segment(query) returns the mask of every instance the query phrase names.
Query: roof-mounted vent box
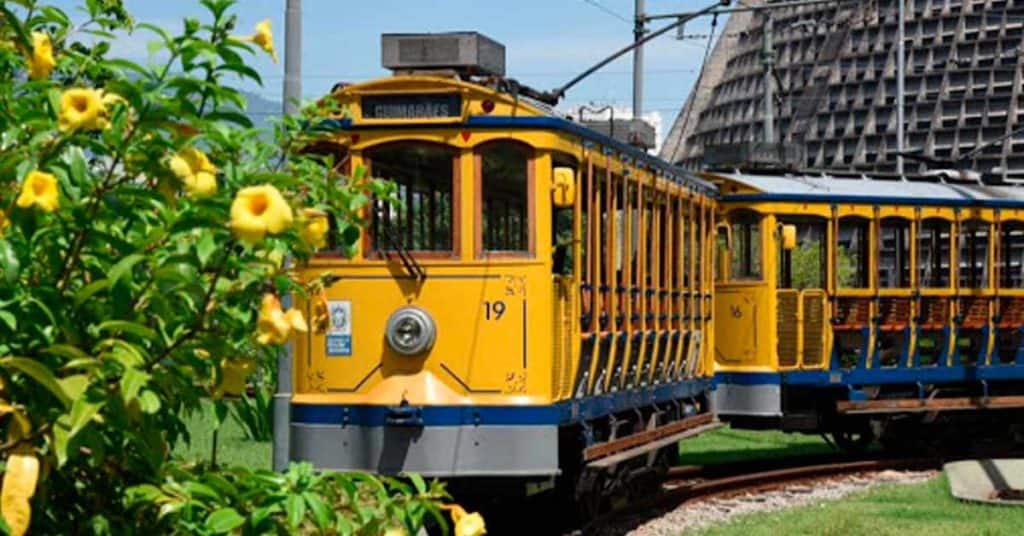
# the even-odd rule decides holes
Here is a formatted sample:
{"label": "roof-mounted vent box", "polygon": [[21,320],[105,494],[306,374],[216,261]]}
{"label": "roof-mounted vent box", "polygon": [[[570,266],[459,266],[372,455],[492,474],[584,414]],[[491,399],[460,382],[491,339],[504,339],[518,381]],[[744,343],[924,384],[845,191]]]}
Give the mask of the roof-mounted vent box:
{"label": "roof-mounted vent box", "polygon": [[429,34],[382,34],[382,66],[395,72],[404,72],[438,70],[453,70],[461,74],[505,76],[505,46],[477,32],[452,32]]}

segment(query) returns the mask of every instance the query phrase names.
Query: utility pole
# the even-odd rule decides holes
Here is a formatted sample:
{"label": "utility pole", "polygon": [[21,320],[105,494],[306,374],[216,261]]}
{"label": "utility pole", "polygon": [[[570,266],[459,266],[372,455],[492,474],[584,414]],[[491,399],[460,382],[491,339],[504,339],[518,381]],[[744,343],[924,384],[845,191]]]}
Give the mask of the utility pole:
{"label": "utility pole", "polygon": [[285,22],[285,58],[284,65],[285,73],[283,85],[284,100],[283,105],[283,114],[290,115],[296,113],[298,109],[298,103],[301,99],[301,39],[302,35],[301,6],[301,0],[287,0]]}
{"label": "utility pole", "polygon": [[896,98],[897,116],[897,172],[901,177],[904,173],[904,130],[905,66],[905,47],[904,43],[905,35],[905,0],[897,0],[898,6],[897,49],[897,94]]}
{"label": "utility pole", "polygon": [[763,113],[763,123],[764,143],[775,143],[774,124],[774,82],[773,75],[775,60],[774,41],[774,24],[773,17],[769,11],[764,13],[765,20],[762,28],[763,33],[762,63],[764,68],[763,79],[764,88]]}
{"label": "utility pole", "polygon": [[[292,366],[294,351],[293,345],[289,343],[278,355],[277,380],[277,388],[273,402],[273,423],[272,466],[275,471],[285,471],[290,461],[290,407],[293,387]],[[285,75],[283,83],[283,115],[297,114],[301,93],[301,0],[287,0],[285,18]]]}
{"label": "utility pole", "polygon": [[[632,114],[634,119],[640,119],[643,112],[643,69],[644,51],[642,46],[637,46],[633,50],[633,91]],[[645,0],[635,0],[634,43],[639,43],[643,38],[646,32],[645,25]]]}

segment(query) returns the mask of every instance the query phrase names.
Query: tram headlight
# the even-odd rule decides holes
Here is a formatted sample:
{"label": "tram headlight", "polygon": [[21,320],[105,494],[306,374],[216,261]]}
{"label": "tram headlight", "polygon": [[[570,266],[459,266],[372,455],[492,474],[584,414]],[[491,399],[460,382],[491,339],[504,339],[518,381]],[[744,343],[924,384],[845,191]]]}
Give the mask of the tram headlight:
{"label": "tram headlight", "polygon": [[432,347],[436,337],[436,326],[431,316],[423,309],[413,306],[405,306],[394,312],[388,319],[385,333],[388,344],[395,352],[402,355],[411,356],[422,354]]}

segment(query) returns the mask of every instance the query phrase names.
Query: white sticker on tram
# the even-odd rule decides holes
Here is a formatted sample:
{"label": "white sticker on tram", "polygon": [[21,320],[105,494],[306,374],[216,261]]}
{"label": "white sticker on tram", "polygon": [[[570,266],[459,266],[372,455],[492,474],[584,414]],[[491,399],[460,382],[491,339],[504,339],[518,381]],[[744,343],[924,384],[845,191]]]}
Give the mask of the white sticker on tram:
{"label": "white sticker on tram", "polygon": [[346,357],[351,356],[352,348],[352,338],[351,334],[352,314],[351,301],[345,300],[332,300],[328,302],[329,318],[329,327],[325,338],[326,352],[327,356],[335,356]]}

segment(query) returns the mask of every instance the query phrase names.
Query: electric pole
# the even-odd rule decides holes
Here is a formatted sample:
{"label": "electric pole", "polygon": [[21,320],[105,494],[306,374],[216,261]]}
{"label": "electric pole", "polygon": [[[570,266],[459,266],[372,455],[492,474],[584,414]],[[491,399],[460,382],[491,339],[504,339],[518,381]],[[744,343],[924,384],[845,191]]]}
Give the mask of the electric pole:
{"label": "electric pole", "polygon": [[[643,112],[643,69],[644,51],[642,46],[637,46],[633,50],[633,91],[632,114],[634,119],[640,119]],[[645,0],[635,0],[634,43],[638,43],[643,39],[645,32]]]}
{"label": "electric pole", "polygon": [[[293,387],[292,370],[293,345],[289,343],[278,355],[277,380],[277,390],[274,395],[273,410],[272,466],[275,471],[285,471],[290,461],[290,407]],[[283,114],[290,115],[298,112],[298,104],[301,99],[301,0],[287,0],[285,18],[285,57],[284,64],[285,74],[283,82]]]}
{"label": "electric pole", "polygon": [[904,148],[904,97],[905,89],[904,85],[905,73],[905,47],[904,43],[905,35],[905,0],[897,0],[898,6],[897,47],[897,94],[896,98],[897,116],[897,172],[901,177],[904,173],[904,160],[903,156]]}
{"label": "electric pole", "polygon": [[302,35],[301,6],[301,0],[287,0],[285,23],[285,56],[284,65],[285,73],[283,85],[284,100],[283,105],[283,114],[290,115],[296,113],[298,109],[298,104],[301,100],[301,39]]}
{"label": "electric pole", "polygon": [[774,126],[774,86],[773,73],[775,61],[774,41],[774,24],[773,17],[769,11],[764,13],[762,59],[764,71],[763,76],[764,91],[763,108],[763,125],[764,143],[775,143]]}

